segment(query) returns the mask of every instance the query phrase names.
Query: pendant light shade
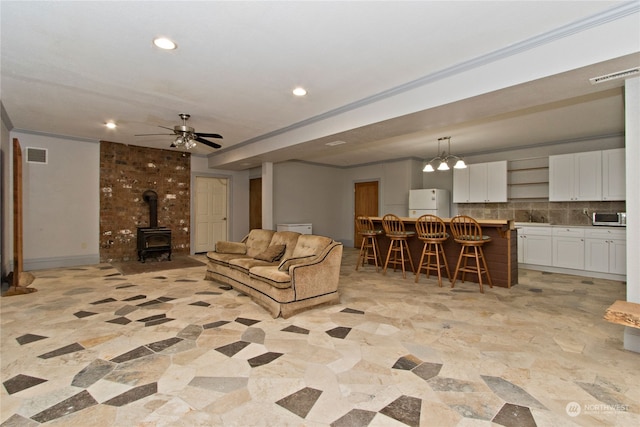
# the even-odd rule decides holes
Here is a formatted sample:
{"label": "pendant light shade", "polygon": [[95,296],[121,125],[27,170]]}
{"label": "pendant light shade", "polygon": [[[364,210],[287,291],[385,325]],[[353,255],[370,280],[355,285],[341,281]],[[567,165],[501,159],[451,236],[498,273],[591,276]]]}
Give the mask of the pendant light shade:
{"label": "pendant light shade", "polygon": [[432,172],[436,170],[443,171],[450,170],[452,164],[455,169],[463,169],[467,167],[463,159],[459,156],[451,154],[450,149],[450,142],[451,136],[438,138],[438,152],[440,152],[440,145],[443,140],[447,140],[448,146],[448,152],[442,151],[442,154],[433,158],[427,163],[423,169],[423,172]]}

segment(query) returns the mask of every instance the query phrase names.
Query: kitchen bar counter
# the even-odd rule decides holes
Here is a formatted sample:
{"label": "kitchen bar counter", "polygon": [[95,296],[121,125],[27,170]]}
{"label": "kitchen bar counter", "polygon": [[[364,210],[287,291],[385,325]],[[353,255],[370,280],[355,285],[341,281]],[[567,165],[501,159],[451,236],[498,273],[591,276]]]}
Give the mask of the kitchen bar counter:
{"label": "kitchen bar counter", "polygon": [[[518,283],[517,242],[517,233],[514,220],[485,220],[477,219],[482,229],[484,234],[490,236],[492,241],[484,245],[483,249],[492,281],[494,286],[504,287],[508,288]],[[442,218],[447,226],[447,231],[451,237],[444,243],[444,247],[448,265],[452,276],[453,276],[460,251],[460,245],[454,242],[449,226],[451,218]],[[409,238],[408,242],[414,264],[417,269],[424,243],[416,237]],[[390,241],[383,233],[378,239],[383,265],[389,248]],[[415,231],[415,223],[418,218],[401,217],[407,231]],[[371,217],[376,228],[382,229],[382,217]],[[465,281],[477,282],[477,275],[467,273]],[[458,280],[455,287],[466,286]]]}

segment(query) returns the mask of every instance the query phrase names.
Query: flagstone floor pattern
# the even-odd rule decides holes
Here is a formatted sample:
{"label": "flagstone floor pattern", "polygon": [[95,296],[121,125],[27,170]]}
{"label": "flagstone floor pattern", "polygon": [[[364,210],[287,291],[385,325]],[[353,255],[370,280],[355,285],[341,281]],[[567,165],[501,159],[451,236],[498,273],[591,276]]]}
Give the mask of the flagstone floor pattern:
{"label": "flagstone floor pattern", "polygon": [[422,277],[419,284],[397,272],[383,276],[368,266],[355,271],[356,250],[346,248],[340,278],[341,304],[316,308],[287,319],[273,319],[246,296],[215,282],[204,281],[204,267],[123,276],[109,264],[35,271],[37,293],[0,299],[1,343],[1,426],[336,426],[509,426],[640,425],[640,355],[622,349],[622,327],[601,320],[605,309],[617,299],[624,299],[625,285],[620,282],[525,270],[519,272],[520,283],[510,289],[493,287],[480,294],[474,282],[439,288],[436,280]]}

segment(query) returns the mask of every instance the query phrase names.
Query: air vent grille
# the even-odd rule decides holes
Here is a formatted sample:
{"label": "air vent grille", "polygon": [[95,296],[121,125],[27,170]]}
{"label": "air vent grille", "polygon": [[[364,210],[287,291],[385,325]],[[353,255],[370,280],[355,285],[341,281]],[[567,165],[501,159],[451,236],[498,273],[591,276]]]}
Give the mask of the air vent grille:
{"label": "air vent grille", "polygon": [[595,77],[589,79],[592,84],[596,84],[601,83],[612,80],[617,79],[630,77],[637,74],[640,74],[640,67],[630,69],[616,72],[601,76]]}
{"label": "air vent grille", "polygon": [[40,148],[26,147],[26,159],[27,163],[32,163],[47,164],[48,162],[47,149]]}

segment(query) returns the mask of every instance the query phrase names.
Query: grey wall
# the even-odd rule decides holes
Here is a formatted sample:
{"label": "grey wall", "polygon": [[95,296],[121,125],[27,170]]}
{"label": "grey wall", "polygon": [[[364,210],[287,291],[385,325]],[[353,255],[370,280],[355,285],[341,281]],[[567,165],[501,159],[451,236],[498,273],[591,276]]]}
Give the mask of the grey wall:
{"label": "grey wall", "polygon": [[326,235],[353,247],[354,186],[356,182],[371,181],[379,181],[379,214],[392,213],[406,217],[408,209],[408,191],[413,188],[421,188],[422,172],[422,162],[415,159],[400,160],[351,168],[337,168],[317,165],[294,161],[274,164],[274,215],[275,225],[282,223],[312,223],[314,234]]}
{"label": "grey wall", "polygon": [[[25,271],[62,266],[67,266],[99,263],[99,144],[85,140],[74,140],[16,132],[11,135],[18,138],[23,152],[23,254]],[[47,164],[40,164],[26,162],[28,147],[47,149]]]}
{"label": "grey wall", "polygon": [[313,227],[313,233],[327,236],[339,241],[342,236],[342,226],[341,222],[345,220],[344,209],[346,198],[343,190],[343,170],[336,168],[316,165],[294,161],[274,164],[273,171],[273,192],[274,229],[278,224],[297,223],[311,223]]}
{"label": "grey wall", "polygon": [[[11,161],[10,142],[13,137],[18,137],[24,153],[27,146],[48,149],[48,164],[23,163],[24,233],[24,267],[25,271],[59,267],[99,263],[99,144],[95,142],[17,132],[8,132],[3,121],[2,134],[2,272],[3,276],[12,270],[13,257],[12,204],[12,185],[10,166]],[[230,221],[229,239],[240,240],[248,231],[248,171],[235,172],[207,169],[207,159],[193,156],[192,161],[192,180],[197,175],[227,177],[230,183],[229,198]]]}
{"label": "grey wall", "polygon": [[354,205],[354,186],[356,182],[379,181],[379,212],[381,216],[388,213],[392,213],[403,217],[408,215],[408,199],[409,189],[421,188],[420,183],[423,165],[421,161],[413,159],[401,160],[344,169],[341,190],[344,195],[345,205],[341,210],[342,214],[340,233],[340,240],[347,246],[353,246],[354,228],[353,219],[355,210]]}

